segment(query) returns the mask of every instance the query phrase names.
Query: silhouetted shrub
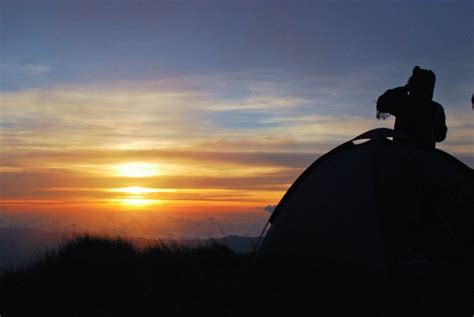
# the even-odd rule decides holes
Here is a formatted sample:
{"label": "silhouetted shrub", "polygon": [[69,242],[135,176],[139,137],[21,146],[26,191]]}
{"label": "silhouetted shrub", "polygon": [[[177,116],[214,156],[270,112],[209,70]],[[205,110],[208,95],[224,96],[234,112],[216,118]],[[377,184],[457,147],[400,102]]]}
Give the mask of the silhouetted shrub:
{"label": "silhouetted shrub", "polygon": [[460,311],[469,312],[472,303],[473,265],[469,263],[458,264],[446,263],[433,266],[403,268],[393,272],[392,280],[372,281],[368,275],[359,275],[356,270],[341,265],[321,266],[316,260],[298,264],[290,259],[274,259],[268,262],[257,262],[252,255],[235,253],[227,247],[211,241],[206,245],[195,247],[184,246],[176,242],[162,242],[140,249],[124,238],[119,237],[93,236],[85,234],[66,239],[57,249],[45,253],[28,266],[11,271],[0,277],[0,313],[2,317],[17,316],[175,316],[196,315],[215,316],[290,315],[301,316],[310,313],[320,316],[380,316],[419,315],[429,312],[433,315]]}

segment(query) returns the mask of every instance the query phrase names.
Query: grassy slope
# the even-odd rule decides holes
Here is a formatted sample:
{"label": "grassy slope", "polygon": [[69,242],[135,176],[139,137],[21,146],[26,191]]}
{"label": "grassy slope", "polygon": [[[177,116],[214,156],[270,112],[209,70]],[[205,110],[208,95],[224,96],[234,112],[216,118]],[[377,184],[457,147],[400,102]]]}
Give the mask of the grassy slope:
{"label": "grassy slope", "polygon": [[[400,315],[400,310],[418,315],[420,310],[431,310],[431,315],[444,309],[451,311],[462,310],[466,312],[468,308],[460,308],[465,301],[445,280],[446,285],[420,278],[398,283],[395,291],[377,287],[377,281],[370,281],[342,267],[318,268],[308,263],[277,262],[257,263],[251,255],[236,254],[225,246],[214,244],[195,248],[183,247],[173,243],[161,244],[138,250],[133,244],[121,238],[82,235],[68,240],[61,244],[57,251],[46,253],[29,266],[8,273],[0,279],[0,313],[2,317],[15,316],[138,316],[183,316],[187,315],[224,316],[278,315],[282,314],[305,315],[309,312],[321,316],[365,316],[374,311],[383,311],[385,315]],[[375,285],[375,291],[368,290],[369,285]]]}

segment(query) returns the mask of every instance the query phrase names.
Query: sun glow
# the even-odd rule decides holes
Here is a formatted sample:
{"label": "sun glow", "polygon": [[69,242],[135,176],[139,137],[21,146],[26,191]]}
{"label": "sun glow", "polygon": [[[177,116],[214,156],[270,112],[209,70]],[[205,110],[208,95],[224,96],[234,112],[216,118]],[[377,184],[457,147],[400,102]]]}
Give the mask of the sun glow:
{"label": "sun glow", "polygon": [[143,187],[134,186],[130,187],[126,187],[111,189],[108,191],[115,192],[126,193],[128,194],[137,195],[153,193],[158,193],[173,192],[177,191],[175,189],[161,188],[149,188]]}
{"label": "sun glow", "polygon": [[136,162],[132,163],[126,163],[115,166],[115,171],[118,176],[127,177],[133,177],[137,178],[144,177],[149,177],[154,176],[160,174],[159,168],[157,164],[145,163],[139,163]]}
{"label": "sun glow", "polygon": [[138,197],[124,198],[120,199],[119,201],[121,205],[132,207],[145,207],[150,205],[155,204],[159,202],[158,200],[151,199],[147,199],[137,196]]}
{"label": "sun glow", "polygon": [[143,187],[135,186],[130,187],[126,187],[110,189],[107,191],[126,194],[126,196],[122,198],[114,199],[114,202],[126,207],[144,207],[158,204],[162,201],[149,196],[149,194],[167,192],[174,192],[176,189],[152,188]]}

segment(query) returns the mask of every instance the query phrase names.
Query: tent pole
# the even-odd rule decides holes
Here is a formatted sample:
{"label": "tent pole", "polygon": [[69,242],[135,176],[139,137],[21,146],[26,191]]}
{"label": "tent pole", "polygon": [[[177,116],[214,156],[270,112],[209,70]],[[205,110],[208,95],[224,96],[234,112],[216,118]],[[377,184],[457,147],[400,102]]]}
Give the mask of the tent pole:
{"label": "tent pole", "polygon": [[263,236],[267,228],[269,223],[271,222],[268,220],[265,225],[263,229],[255,246],[254,251],[255,256],[257,251],[257,250],[261,242]]}

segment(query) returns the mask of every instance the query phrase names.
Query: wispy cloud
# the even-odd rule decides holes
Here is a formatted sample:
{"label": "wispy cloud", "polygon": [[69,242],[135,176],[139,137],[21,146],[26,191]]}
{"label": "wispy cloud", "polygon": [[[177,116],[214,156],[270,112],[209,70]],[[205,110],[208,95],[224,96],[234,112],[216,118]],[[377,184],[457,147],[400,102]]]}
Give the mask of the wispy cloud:
{"label": "wispy cloud", "polygon": [[0,70],[3,74],[11,79],[17,75],[30,76],[36,76],[44,74],[51,70],[51,66],[44,64],[26,64],[8,63],[4,62],[0,64]]}
{"label": "wispy cloud", "polygon": [[50,70],[50,66],[44,65],[24,65],[19,68],[19,71],[24,74],[37,76],[45,73],[49,71]]}
{"label": "wispy cloud", "polygon": [[[232,86],[233,77],[203,77],[199,83],[196,79],[105,83],[94,85],[69,85],[0,93],[0,142],[3,154],[0,158],[0,199],[3,210],[50,210],[79,213],[85,210],[120,209],[120,203],[135,197],[117,189],[131,187],[146,188],[141,198],[157,202],[147,209],[154,212],[218,213],[222,216],[234,212],[253,213],[253,219],[264,219],[286,190],[307,165],[332,148],[367,130],[382,126],[393,127],[393,120],[377,121],[374,117],[374,106],[368,93],[362,96],[355,93],[365,85],[369,85],[371,76],[353,85],[348,81],[313,77],[313,88],[307,83],[305,87],[280,80],[278,74],[267,75],[262,83],[252,73],[247,83],[240,74]],[[463,159],[473,154],[472,137],[474,127],[466,122],[464,109],[456,107],[447,109],[449,129],[448,138],[441,148]],[[140,179],[115,175],[112,166],[131,162],[155,163],[161,171],[158,175]]]}

